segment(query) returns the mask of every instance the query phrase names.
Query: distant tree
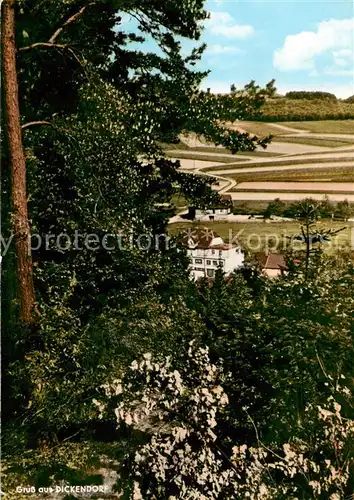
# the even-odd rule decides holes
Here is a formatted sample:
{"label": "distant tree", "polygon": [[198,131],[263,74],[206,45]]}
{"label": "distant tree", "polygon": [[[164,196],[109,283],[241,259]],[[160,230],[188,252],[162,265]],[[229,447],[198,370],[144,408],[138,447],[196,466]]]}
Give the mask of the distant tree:
{"label": "distant tree", "polygon": [[331,237],[345,229],[344,227],[337,230],[331,229],[317,229],[316,224],[320,216],[320,204],[314,200],[310,199],[305,199],[298,203],[296,210],[296,216],[301,224],[301,235],[296,235],[293,239],[302,241],[305,245],[306,248],[305,253],[305,279],[308,279],[309,273],[311,254],[318,251],[313,249],[313,244],[317,243],[321,245],[326,242],[330,241]]}
{"label": "distant tree", "polygon": [[269,203],[267,207],[264,212],[264,218],[269,218],[273,215],[279,216],[283,215],[285,207],[285,203],[278,198]]}
{"label": "distant tree", "polygon": [[337,101],[337,97],[333,94],[327,92],[319,91],[291,91],[289,92],[284,96],[290,99],[307,99],[311,100],[318,99],[328,99],[333,101]]}
{"label": "distant tree", "polygon": [[325,196],[325,197],[321,202],[318,207],[319,211],[321,217],[331,217],[334,213],[335,208],[333,203],[330,200],[328,196]]}
{"label": "distant tree", "polygon": [[354,208],[352,204],[350,204],[348,200],[345,200],[338,202],[336,206],[335,213],[336,216],[344,219],[345,221],[354,214]]}

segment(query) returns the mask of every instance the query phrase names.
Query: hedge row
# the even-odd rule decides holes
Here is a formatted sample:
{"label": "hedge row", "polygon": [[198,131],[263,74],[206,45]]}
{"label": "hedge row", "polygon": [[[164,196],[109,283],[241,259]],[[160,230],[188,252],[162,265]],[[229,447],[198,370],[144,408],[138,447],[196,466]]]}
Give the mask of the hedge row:
{"label": "hedge row", "polygon": [[293,121],[326,120],[337,120],[354,119],[354,103],[338,101],[335,102],[329,99],[319,99],[315,100],[305,99],[297,99],[279,98],[277,99],[271,99],[267,101],[262,109],[262,116],[258,117],[259,121]]}

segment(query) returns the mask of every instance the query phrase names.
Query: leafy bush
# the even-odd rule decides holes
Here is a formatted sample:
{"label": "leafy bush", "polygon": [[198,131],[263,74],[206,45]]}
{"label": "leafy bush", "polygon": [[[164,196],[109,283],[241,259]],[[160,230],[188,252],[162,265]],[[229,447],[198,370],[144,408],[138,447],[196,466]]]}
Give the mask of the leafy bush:
{"label": "leafy bush", "polygon": [[[131,489],[130,498],[136,500],[154,498],[194,499],[198,498],[213,499],[229,498],[238,499],[259,499],[290,498],[300,494],[301,498],[343,498],[349,485],[351,448],[354,443],[354,422],[342,415],[341,406],[333,396],[329,397],[325,407],[307,404],[302,434],[294,436],[290,441],[271,448],[262,442],[255,427],[258,446],[252,447],[234,442],[231,438],[223,441],[222,416],[230,401],[222,386],[223,372],[210,361],[208,349],[198,348],[191,344],[181,371],[174,370],[170,360],[155,362],[148,353],[139,361],[134,361],[124,376],[103,386],[109,405],[113,405],[118,424],[145,430],[149,435],[147,442],[136,451],[126,465]],[[337,386],[335,393],[337,398],[343,396],[348,399],[349,389]],[[107,405],[101,401],[94,400],[102,418]]]}

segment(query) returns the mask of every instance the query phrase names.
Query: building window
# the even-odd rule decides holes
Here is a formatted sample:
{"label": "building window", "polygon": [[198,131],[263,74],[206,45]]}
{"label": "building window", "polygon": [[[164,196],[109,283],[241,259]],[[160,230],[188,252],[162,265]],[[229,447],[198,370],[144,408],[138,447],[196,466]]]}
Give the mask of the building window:
{"label": "building window", "polygon": [[219,253],[219,257],[223,256],[222,255],[222,251],[220,249]]}
{"label": "building window", "polygon": [[218,261],[214,260],[213,261],[213,265],[217,265],[216,266],[218,265]]}
{"label": "building window", "polygon": [[209,260],[207,260],[206,263],[207,265],[211,265],[211,261]]}
{"label": "building window", "polygon": [[222,261],[220,261],[220,266],[223,267],[224,266],[224,262]]}
{"label": "building window", "polygon": [[204,271],[204,269],[203,268],[195,267],[194,270],[197,271]]}
{"label": "building window", "polygon": [[202,259],[195,259],[195,264],[202,264]]}
{"label": "building window", "polygon": [[213,278],[215,274],[214,270],[212,269],[207,269],[207,276],[211,278]]}
{"label": "building window", "polygon": [[212,255],[215,255],[215,251],[213,248],[211,251]]}

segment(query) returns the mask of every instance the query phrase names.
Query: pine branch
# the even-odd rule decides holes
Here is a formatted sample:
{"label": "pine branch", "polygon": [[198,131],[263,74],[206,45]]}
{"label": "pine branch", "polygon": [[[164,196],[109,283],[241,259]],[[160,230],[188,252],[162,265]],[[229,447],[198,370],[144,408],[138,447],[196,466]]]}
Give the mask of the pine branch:
{"label": "pine branch", "polygon": [[24,129],[26,129],[33,126],[46,125],[54,127],[54,126],[51,122],[45,121],[34,121],[30,122],[23,124],[21,128]]}
{"label": "pine branch", "polygon": [[16,49],[20,52],[27,51],[37,47],[45,47],[64,48],[68,48],[68,45],[64,44],[59,44],[47,42],[37,42],[27,46],[21,47],[18,49]]}
{"label": "pine branch", "polygon": [[94,2],[93,2],[83,7],[77,12],[67,19],[62,25],[62,26],[57,29],[50,38],[48,42],[39,42],[31,44],[31,45],[19,48],[18,51],[26,51],[39,46],[52,47],[65,48],[69,47],[65,44],[59,44],[55,43],[63,31],[65,27],[71,24],[77,20],[85,11],[88,7],[94,5]]}
{"label": "pine branch", "polygon": [[89,6],[93,5],[93,3],[91,3],[85,6],[84,6],[77,12],[65,21],[63,25],[57,29],[49,40],[49,43],[54,43],[61,34],[65,27],[74,22],[82,15]]}

